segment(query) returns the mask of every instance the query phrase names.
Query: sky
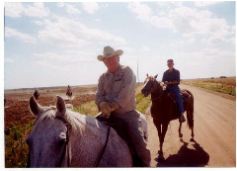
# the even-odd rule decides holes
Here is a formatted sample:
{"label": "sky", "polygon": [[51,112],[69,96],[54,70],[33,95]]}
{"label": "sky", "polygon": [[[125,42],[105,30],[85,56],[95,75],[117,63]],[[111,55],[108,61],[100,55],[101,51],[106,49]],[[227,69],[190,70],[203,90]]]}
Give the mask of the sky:
{"label": "sky", "polygon": [[181,72],[181,79],[226,76],[235,76],[235,2],[217,2],[213,1],[207,2],[200,1],[190,2],[161,2],[121,2],[117,3],[113,2],[61,3],[51,3],[47,2],[43,3],[19,3],[5,2],[5,23],[4,27],[5,31],[4,78],[4,89],[58,86],[75,85],[96,84],[100,75],[107,70],[103,63],[97,60],[97,56],[103,53],[103,47],[109,45],[116,49],[121,49],[125,52],[121,57],[121,64],[130,66],[133,70],[137,77],[137,81],[143,81],[147,73],[154,75],[158,73],[158,80],[161,80],[163,73],[167,68],[166,63],[167,59],[174,58],[175,66]]}

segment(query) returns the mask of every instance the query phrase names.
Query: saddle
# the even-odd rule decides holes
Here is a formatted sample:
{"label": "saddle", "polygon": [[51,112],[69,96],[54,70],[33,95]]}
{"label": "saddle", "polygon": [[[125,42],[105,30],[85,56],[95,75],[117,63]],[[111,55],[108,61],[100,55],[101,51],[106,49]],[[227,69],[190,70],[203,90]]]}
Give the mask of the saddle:
{"label": "saddle", "polygon": [[[172,114],[170,114],[170,116],[171,120],[176,119],[179,117],[178,112],[178,106],[176,101],[175,94],[170,92],[167,93],[168,97],[172,100],[171,101],[176,108],[174,113]],[[181,89],[180,94],[183,99],[183,103],[184,109],[185,111],[188,103],[188,101],[191,96],[187,90],[182,90]]]}
{"label": "saddle", "polygon": [[[188,98],[192,96],[186,91],[188,90],[182,90],[181,89],[180,94],[183,99],[184,103],[185,104]],[[168,92],[168,95],[171,99],[174,104],[178,103],[176,101],[175,94],[170,92]]]}

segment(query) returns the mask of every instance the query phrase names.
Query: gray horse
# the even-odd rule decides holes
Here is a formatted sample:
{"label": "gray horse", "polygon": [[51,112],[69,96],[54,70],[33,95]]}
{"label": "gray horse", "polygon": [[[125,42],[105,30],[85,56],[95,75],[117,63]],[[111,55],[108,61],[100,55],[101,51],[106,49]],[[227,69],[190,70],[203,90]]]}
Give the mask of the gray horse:
{"label": "gray horse", "polygon": [[[30,108],[32,112],[37,118],[32,131],[27,139],[27,143],[29,146],[29,152],[28,167],[131,167],[133,163],[129,148],[123,139],[118,135],[114,129],[100,122],[93,117],[83,115],[79,113],[67,109],[63,99],[61,97],[57,97],[56,107],[44,107],[38,104],[34,97],[30,97]],[[146,122],[143,117],[143,128],[145,129],[144,134],[147,134]]]}

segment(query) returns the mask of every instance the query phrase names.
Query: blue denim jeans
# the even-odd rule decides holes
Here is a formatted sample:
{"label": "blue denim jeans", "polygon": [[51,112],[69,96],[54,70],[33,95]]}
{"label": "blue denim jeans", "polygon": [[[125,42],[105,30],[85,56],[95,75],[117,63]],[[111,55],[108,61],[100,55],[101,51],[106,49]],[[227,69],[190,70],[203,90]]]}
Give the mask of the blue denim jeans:
{"label": "blue denim jeans", "polygon": [[180,94],[180,90],[179,86],[175,86],[167,88],[167,91],[174,94],[175,95],[175,99],[178,106],[179,115],[180,115],[184,112],[183,99],[181,95]]}

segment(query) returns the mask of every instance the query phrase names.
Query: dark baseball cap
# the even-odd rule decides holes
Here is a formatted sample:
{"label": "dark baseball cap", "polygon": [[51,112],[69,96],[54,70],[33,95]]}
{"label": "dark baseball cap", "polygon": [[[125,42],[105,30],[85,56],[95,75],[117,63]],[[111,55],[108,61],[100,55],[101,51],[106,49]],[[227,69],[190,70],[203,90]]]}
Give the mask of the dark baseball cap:
{"label": "dark baseball cap", "polygon": [[168,59],[167,62],[172,62],[173,63],[174,62],[173,59]]}

